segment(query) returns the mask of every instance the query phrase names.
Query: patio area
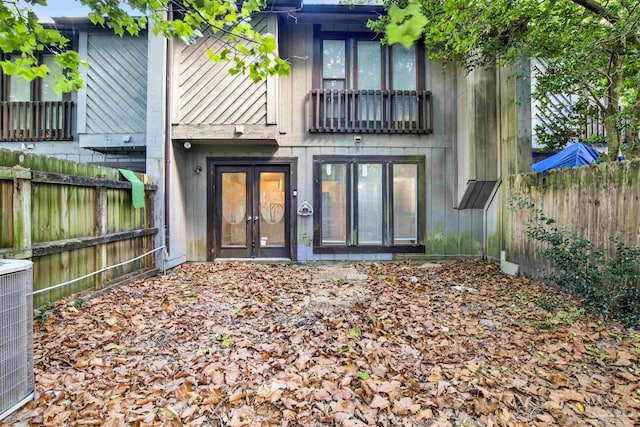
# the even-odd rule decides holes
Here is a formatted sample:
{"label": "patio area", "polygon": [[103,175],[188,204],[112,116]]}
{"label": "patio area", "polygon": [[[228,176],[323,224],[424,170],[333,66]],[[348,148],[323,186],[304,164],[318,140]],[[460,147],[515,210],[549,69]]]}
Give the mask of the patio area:
{"label": "patio area", "polygon": [[171,426],[336,425],[348,426],[479,425],[608,425],[631,426],[640,423],[640,334],[586,314],[570,296],[528,279],[503,275],[495,265],[475,260],[431,264],[422,262],[312,265],[222,264],[184,265],[167,274],[126,286],[87,300],[72,297],[52,305],[35,325],[36,400],[5,421],[6,425],[167,425]]}

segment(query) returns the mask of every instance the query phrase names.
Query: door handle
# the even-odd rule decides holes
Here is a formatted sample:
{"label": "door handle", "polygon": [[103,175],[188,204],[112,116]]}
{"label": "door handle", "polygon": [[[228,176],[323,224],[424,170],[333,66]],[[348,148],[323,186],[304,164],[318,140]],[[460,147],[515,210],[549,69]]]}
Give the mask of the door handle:
{"label": "door handle", "polygon": [[255,218],[254,216],[254,221],[258,221],[259,219],[259,218],[257,215]]}
{"label": "door handle", "polygon": [[252,219],[252,217],[250,216],[247,217],[247,222],[250,222]]}

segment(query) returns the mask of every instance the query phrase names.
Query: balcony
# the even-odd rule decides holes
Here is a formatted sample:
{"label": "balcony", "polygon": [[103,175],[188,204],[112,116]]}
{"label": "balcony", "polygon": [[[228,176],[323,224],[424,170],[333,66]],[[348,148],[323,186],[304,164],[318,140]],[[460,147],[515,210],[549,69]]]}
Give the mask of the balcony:
{"label": "balcony", "polygon": [[374,133],[397,134],[425,134],[432,133],[432,97],[430,91],[401,90],[351,90],[315,89],[310,92],[308,105],[309,131],[313,133]]}
{"label": "balcony", "polygon": [[0,102],[0,141],[67,141],[72,140],[72,119],[73,101],[34,101],[32,102]]}

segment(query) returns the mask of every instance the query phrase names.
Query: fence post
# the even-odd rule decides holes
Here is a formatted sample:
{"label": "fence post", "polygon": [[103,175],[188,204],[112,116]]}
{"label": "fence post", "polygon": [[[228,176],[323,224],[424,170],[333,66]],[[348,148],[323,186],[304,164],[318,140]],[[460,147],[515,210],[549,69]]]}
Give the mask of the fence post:
{"label": "fence post", "polygon": [[[102,236],[107,234],[107,189],[104,187],[97,187],[96,192],[95,221],[95,236]],[[102,244],[96,245],[96,266],[95,264],[96,271],[107,267],[107,244]],[[107,272],[103,272],[95,276],[95,289],[98,290],[102,289],[106,283]]]}
{"label": "fence post", "polygon": [[15,258],[23,259],[32,257],[31,244],[32,246],[31,195],[31,171],[17,171],[13,180],[13,248],[16,252]]}

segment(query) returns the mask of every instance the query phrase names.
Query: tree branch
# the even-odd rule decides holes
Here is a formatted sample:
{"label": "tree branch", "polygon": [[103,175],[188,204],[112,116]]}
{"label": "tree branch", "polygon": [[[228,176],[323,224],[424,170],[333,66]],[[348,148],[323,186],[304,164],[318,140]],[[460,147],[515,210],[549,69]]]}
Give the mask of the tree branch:
{"label": "tree branch", "polygon": [[[620,21],[620,17],[611,13],[602,5],[595,0],[570,0],[571,2],[580,6],[598,16],[604,19],[613,25]],[[637,46],[640,46],[640,40],[637,35],[637,34],[633,33],[627,35],[627,40]]]}

